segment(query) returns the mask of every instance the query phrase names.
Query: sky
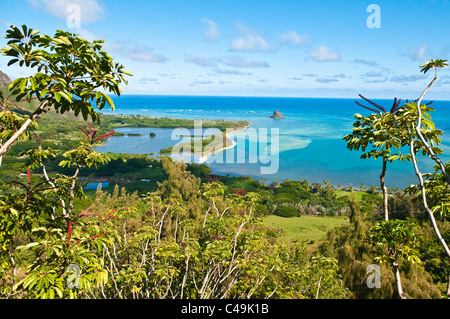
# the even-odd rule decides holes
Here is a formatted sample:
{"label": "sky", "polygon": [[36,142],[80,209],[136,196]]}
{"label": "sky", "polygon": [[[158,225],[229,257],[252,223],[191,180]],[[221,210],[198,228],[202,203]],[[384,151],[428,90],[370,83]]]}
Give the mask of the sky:
{"label": "sky", "polygon": [[[11,25],[26,25],[45,34],[53,35],[57,29],[75,33],[88,40],[105,39],[104,49],[134,75],[123,89],[124,94],[192,95],[250,96],[357,98],[359,93],[369,98],[418,98],[433,76],[432,72],[422,74],[419,66],[432,58],[450,59],[450,0],[397,0],[393,1],[337,0],[150,0],[146,1],[128,0],[0,0],[0,47],[7,45],[4,36]],[[445,68],[438,71],[438,79],[426,98],[450,101],[450,68]],[[16,66],[7,66],[9,58],[0,55],[0,69],[13,79],[31,75],[34,71]]]}

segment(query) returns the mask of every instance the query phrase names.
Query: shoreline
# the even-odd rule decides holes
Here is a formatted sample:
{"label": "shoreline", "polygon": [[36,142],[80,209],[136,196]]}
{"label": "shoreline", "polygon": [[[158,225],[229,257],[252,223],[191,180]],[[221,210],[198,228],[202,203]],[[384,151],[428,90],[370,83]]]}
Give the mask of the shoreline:
{"label": "shoreline", "polygon": [[[226,146],[208,153],[209,154],[203,155],[203,151],[202,153],[202,157],[201,155],[198,162],[200,164],[204,164],[211,156],[215,154],[223,151],[227,149],[234,148],[237,144],[237,143],[230,139],[232,143],[232,145]],[[249,121],[248,122],[249,124],[242,128],[236,128],[232,130],[234,131],[225,134],[226,138],[229,138],[229,136],[227,135],[232,134],[238,132],[243,131],[253,124]],[[196,153],[191,153],[194,154]]]}

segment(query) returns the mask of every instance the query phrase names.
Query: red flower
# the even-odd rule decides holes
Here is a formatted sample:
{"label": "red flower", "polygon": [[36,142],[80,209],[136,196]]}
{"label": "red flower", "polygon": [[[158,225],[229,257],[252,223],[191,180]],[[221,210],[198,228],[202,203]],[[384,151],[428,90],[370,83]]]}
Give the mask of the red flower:
{"label": "red flower", "polygon": [[243,196],[247,191],[243,189],[239,190],[233,188],[228,186],[228,188],[233,189],[231,190],[235,191],[236,194],[241,195]]}
{"label": "red flower", "polygon": [[97,238],[106,234],[106,232],[93,236],[89,237],[92,239],[93,239]]}
{"label": "red flower", "polygon": [[72,221],[70,221],[69,224],[68,230],[67,241],[67,245],[70,245],[70,241],[72,230]]}
{"label": "red flower", "polygon": [[93,130],[93,129],[90,123],[88,123],[90,131],[89,134],[84,128],[80,127],[79,127],[86,135],[88,137],[90,144],[92,144],[99,140],[103,139],[112,135],[116,132],[114,131],[104,134],[94,139],[95,136],[98,131],[99,130]]}

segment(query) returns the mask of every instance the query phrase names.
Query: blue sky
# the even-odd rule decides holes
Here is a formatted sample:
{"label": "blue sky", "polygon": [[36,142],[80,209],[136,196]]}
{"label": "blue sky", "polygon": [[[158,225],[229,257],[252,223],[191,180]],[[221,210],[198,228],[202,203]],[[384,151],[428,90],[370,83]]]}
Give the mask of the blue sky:
{"label": "blue sky", "polygon": [[[0,34],[4,35],[9,26],[25,24],[46,34],[53,34],[56,29],[68,30],[90,40],[101,39],[106,41],[104,48],[134,75],[123,89],[125,94],[161,94],[320,97],[356,98],[359,93],[372,98],[417,98],[431,79],[431,74],[422,75],[418,66],[432,58],[450,59],[450,1],[438,0],[415,0],[377,1],[351,0],[347,1],[327,0],[306,1],[302,0],[162,0],[158,1],[116,0],[25,0],[5,1],[0,2]],[[439,71],[439,80],[426,97],[450,100],[450,73],[448,68]],[[29,70],[17,67],[7,67],[8,59],[0,56],[0,69],[15,78],[31,74]],[[379,7],[379,21],[379,28],[369,28],[367,21],[376,11],[367,10],[372,3]],[[71,4],[76,4],[81,11],[79,25],[73,24]],[[0,47],[6,46],[6,40],[1,36]]]}

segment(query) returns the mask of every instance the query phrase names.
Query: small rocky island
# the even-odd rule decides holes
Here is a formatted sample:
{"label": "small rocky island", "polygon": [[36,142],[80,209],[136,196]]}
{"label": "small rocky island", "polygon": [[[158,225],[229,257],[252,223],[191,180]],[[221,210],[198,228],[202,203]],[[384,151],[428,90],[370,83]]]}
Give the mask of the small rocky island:
{"label": "small rocky island", "polygon": [[272,116],[268,116],[271,118],[279,119],[286,118],[277,110],[275,110]]}

